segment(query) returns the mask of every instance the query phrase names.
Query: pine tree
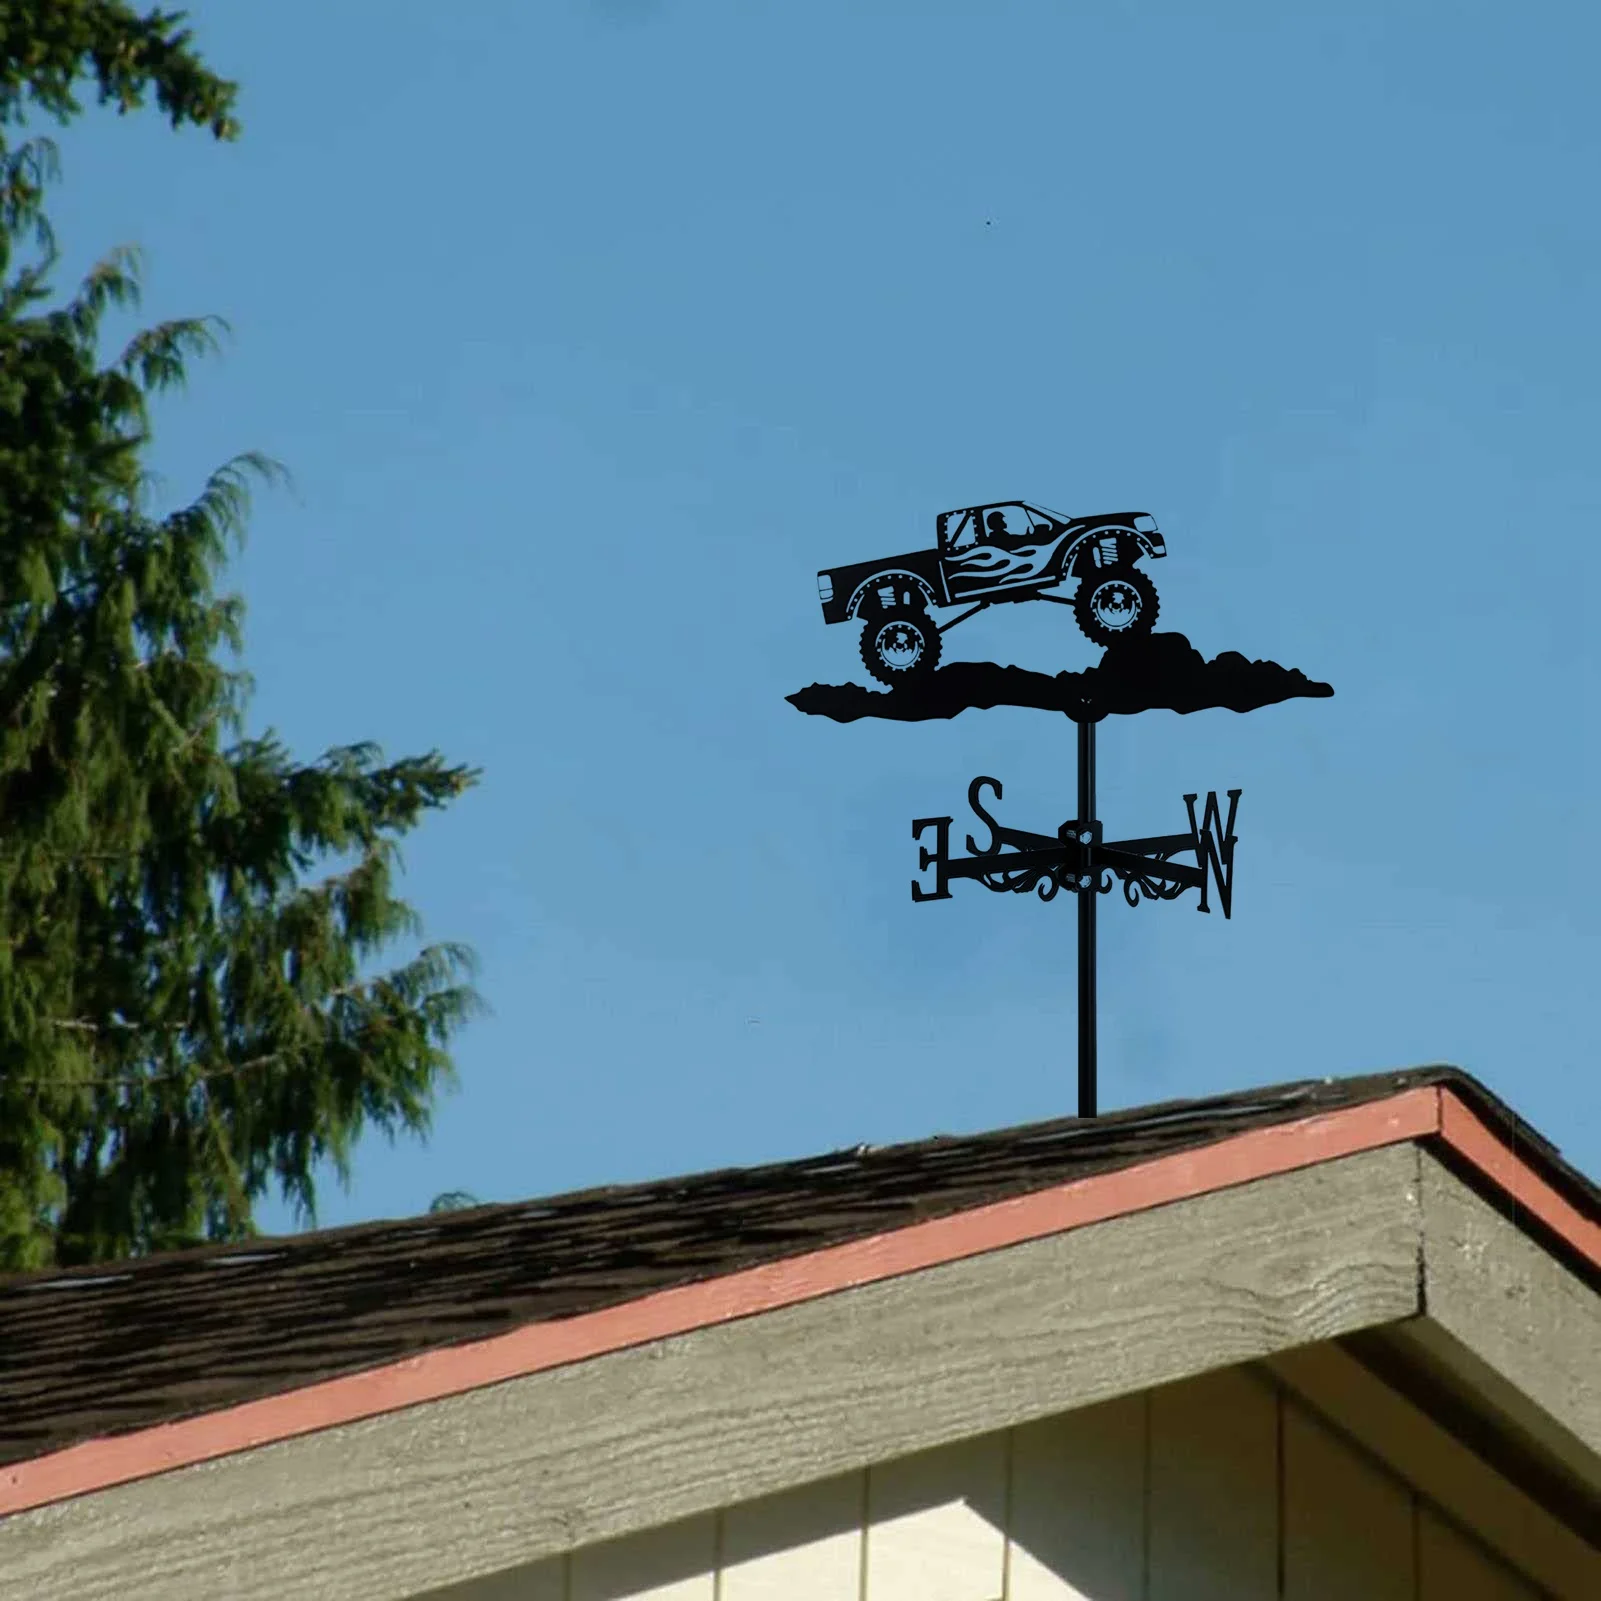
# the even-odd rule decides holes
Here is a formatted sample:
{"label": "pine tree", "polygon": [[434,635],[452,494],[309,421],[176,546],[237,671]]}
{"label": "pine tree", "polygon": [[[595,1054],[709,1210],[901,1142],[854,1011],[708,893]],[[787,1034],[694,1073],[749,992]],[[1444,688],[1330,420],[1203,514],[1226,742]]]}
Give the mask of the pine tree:
{"label": "pine tree", "polygon": [[139,14],[116,0],[0,0],[0,1270],[94,1261],[253,1232],[253,1205],[276,1186],[307,1217],[315,1216],[314,1168],[327,1159],[343,1177],[361,1131],[426,1132],[434,1095],[453,1075],[447,1043],[475,1006],[464,947],[429,946],[391,970],[376,970],[383,951],[417,934],[417,918],[395,891],[398,839],[476,780],[435,753],[390,763],[362,743],[298,764],[276,737],[246,735],[247,676],[238,668],[242,603],[216,586],[247,517],[251,484],[274,475],[271,463],[248,454],[218,470],[191,504],[160,513],[145,466],[152,397],[182,385],[189,362],[214,346],[217,324],[187,320],[146,329],[109,362],[101,351],[107,314],[138,304],[137,258],[119,250],[58,305],[50,280],[56,261],[44,205],[57,160],[48,140],[26,136],[30,114],[70,119],[81,82],[122,113],[152,97],[172,123],[235,138],[235,87],[208,70],[177,14]]}

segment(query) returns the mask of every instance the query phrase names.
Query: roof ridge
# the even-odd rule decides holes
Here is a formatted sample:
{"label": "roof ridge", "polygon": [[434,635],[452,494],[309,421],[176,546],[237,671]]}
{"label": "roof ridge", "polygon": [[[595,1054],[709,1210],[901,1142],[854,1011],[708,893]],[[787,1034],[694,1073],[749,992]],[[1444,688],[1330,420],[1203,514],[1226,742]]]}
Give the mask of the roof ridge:
{"label": "roof ridge", "polygon": [[1359,1104],[1430,1084],[1451,1084],[1524,1147],[1561,1172],[1562,1186],[1594,1205],[1601,1193],[1563,1159],[1555,1146],[1466,1071],[1447,1063],[1357,1075],[1304,1078],[1199,1097],[1176,1098],[1107,1111],[1092,1119],[1067,1116],[963,1133],[942,1133],[880,1145],[861,1144],[750,1165],[737,1164],[495,1202],[443,1212],[374,1219],[293,1233],[206,1244],[103,1263],[44,1268],[0,1277],[0,1295],[44,1280],[85,1283],[116,1277],[155,1277],[214,1262],[245,1265],[247,1261],[325,1252],[380,1236],[399,1241],[470,1233],[485,1224],[514,1217],[531,1222],[587,1210],[613,1211],[672,1196],[708,1196],[734,1183],[746,1191],[837,1170],[842,1177],[901,1164],[918,1155],[971,1154],[1017,1145],[1104,1146],[1123,1132],[1139,1132],[1168,1121],[1219,1119],[1242,1123],[1294,1108]]}

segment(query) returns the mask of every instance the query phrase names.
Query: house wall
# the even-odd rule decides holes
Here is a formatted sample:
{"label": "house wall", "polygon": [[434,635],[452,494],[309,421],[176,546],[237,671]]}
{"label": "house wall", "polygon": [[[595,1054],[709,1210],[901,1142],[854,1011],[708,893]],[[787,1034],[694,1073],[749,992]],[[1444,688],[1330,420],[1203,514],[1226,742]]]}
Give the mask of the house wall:
{"label": "house wall", "polygon": [[1234,1369],[881,1465],[430,1595],[427,1601],[1528,1601],[1547,1595],[1334,1425],[1256,1370]]}

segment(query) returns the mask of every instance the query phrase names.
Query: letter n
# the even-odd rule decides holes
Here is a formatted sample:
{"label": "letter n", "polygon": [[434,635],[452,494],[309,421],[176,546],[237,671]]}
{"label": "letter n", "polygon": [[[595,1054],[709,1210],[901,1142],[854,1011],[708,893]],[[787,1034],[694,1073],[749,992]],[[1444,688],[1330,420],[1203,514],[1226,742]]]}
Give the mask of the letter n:
{"label": "letter n", "polygon": [[1184,795],[1201,876],[1199,911],[1210,913],[1207,897],[1208,876],[1215,880],[1220,906],[1226,919],[1231,917],[1233,855],[1236,842],[1234,827],[1241,790],[1228,790],[1229,805],[1226,824],[1222,820],[1216,792],[1208,792],[1201,822],[1197,825],[1195,804],[1199,796],[1191,794]]}

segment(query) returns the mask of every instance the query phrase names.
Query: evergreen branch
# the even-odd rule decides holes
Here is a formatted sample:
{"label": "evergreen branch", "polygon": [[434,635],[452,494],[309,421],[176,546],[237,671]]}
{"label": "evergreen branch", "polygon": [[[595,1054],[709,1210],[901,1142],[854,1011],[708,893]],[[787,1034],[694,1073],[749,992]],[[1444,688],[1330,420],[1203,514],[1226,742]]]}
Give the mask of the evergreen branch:
{"label": "evergreen branch", "polygon": [[138,309],[141,299],[142,254],[135,246],[118,246],[90,269],[82,283],[78,297],[55,316],[67,325],[82,341],[92,340],[98,332],[100,320],[108,309],[132,311]]}
{"label": "evergreen branch", "polygon": [[[0,1072],[0,1089],[17,1088],[38,1091],[96,1088],[136,1090],[169,1083],[197,1086],[238,1077],[249,1072],[313,1052],[314,1044],[306,1042],[263,1053],[241,1062],[197,1069],[188,1066],[141,1074],[113,1076],[65,1076],[49,1079],[14,1076]],[[436,994],[431,998],[438,1010],[450,1013],[475,1011],[478,998],[465,988]],[[82,1023],[77,1020],[52,1020],[55,1026],[67,1029],[80,1028],[97,1031],[98,1025]]]}
{"label": "evergreen branch", "polygon": [[[288,476],[263,456],[241,456],[212,474],[193,503],[165,513],[147,461],[156,396],[182,386],[189,363],[218,349],[220,320],[173,320],[135,335],[109,365],[100,358],[108,321],[139,306],[142,268],[136,251],[113,250],[58,304],[51,279],[57,260],[43,203],[58,174],[55,147],[11,131],[36,111],[71,121],[85,81],[121,112],[152,98],[173,120],[232,138],[234,86],[208,71],[177,13],[136,14],[129,0],[0,0],[0,819],[0,1270],[93,1261],[251,1233],[250,1207],[272,1187],[314,1216],[314,1170],[327,1160],[342,1177],[364,1129],[425,1134],[438,1088],[454,1078],[447,1045],[480,1003],[462,949],[433,946],[376,979],[358,976],[371,957],[417,928],[416,914],[396,893],[399,839],[478,780],[431,753],[386,765],[375,747],[355,743],[302,765],[275,736],[243,739],[250,682],[224,655],[241,651],[242,600],[221,592],[219,575],[243,537],[254,485]],[[341,869],[310,881],[326,859]]]}
{"label": "evergreen branch", "polygon": [[187,379],[187,358],[221,353],[220,333],[231,332],[223,318],[211,316],[170,321],[142,330],[133,336],[114,365],[116,370],[134,379],[146,393],[182,387]]}
{"label": "evergreen branch", "polygon": [[[98,1022],[80,1018],[49,1018],[44,1020],[46,1026],[64,1031],[93,1034],[170,1033],[183,1033],[190,1030],[191,1025],[184,1023],[158,1024],[154,1025],[137,1023],[121,1018]],[[313,1004],[320,1006],[337,1000],[360,995],[367,986],[359,982],[335,987],[320,994]],[[453,949],[447,948],[448,954],[460,961]],[[433,953],[424,952],[425,958]]]}
{"label": "evergreen branch", "polygon": [[184,13],[153,11],[141,17],[123,0],[34,0],[28,4],[0,6],[0,125],[22,121],[30,102],[64,123],[82,110],[73,90],[81,75],[93,77],[100,101],[124,113],[139,108],[150,90],[175,129],[186,123],[208,128],[220,141],[236,138],[240,127],[232,112],[238,85],[213,75],[193,48],[193,35],[181,26]]}
{"label": "evergreen branch", "polygon": [[[447,985],[448,978],[474,966],[472,953],[461,945],[425,948],[412,963],[390,975],[334,987],[305,1004],[310,1020],[325,1024],[332,1020],[324,1008],[340,1000],[370,998],[381,1008],[356,1028],[386,1034],[406,1017],[421,1017],[430,1032],[445,1028],[483,1008],[482,998],[465,985]],[[0,1089],[11,1087],[38,1091],[95,1088],[136,1090],[170,1082],[196,1086],[229,1078],[315,1051],[315,1041],[302,1041],[254,1056],[242,1062],[198,1068],[191,1064],[152,1072],[106,1076],[62,1075],[48,1079],[0,1073]],[[188,1032],[189,1024],[141,1025],[120,1019],[99,1023],[79,1018],[46,1019],[47,1026],[66,1032],[92,1035]]]}
{"label": "evergreen branch", "polygon": [[45,263],[30,272],[24,298],[30,298],[41,274],[57,256],[53,230],[40,209],[46,187],[60,178],[59,148],[50,139],[41,137],[26,141],[14,150],[0,149],[0,271],[8,264],[10,237],[31,231]]}
{"label": "evergreen branch", "polygon": [[137,1089],[165,1083],[201,1084],[235,1077],[304,1052],[308,1047],[295,1046],[260,1055],[242,1062],[195,1071],[187,1068],[166,1070],[142,1075],[102,1077],[95,1076],[45,1079],[0,1075],[0,1089],[13,1087],[38,1091],[84,1088]]}

